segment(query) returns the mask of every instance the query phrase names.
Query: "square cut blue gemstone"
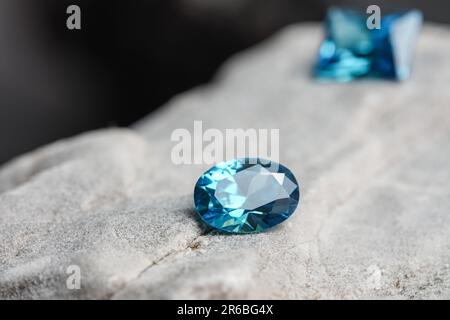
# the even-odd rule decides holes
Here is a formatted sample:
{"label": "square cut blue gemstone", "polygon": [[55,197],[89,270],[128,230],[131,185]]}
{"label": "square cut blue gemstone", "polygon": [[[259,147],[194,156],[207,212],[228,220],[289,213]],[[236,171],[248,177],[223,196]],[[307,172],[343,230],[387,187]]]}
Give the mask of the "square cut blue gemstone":
{"label": "square cut blue gemstone", "polygon": [[397,80],[405,80],[410,76],[415,41],[422,25],[422,15],[420,11],[414,10],[382,16],[379,29],[368,29],[367,24],[368,15],[351,10],[346,10],[332,7],[327,13],[326,24],[326,37],[319,49],[318,60],[314,71],[315,77],[319,79],[345,82],[364,77]]}

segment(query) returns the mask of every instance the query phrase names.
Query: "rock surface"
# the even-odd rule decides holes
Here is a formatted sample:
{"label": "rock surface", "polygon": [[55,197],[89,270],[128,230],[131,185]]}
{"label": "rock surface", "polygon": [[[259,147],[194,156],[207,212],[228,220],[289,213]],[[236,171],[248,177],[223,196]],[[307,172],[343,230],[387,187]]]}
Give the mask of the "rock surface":
{"label": "rock surface", "polygon": [[[310,71],[321,36],[320,28],[314,25],[292,26],[259,46],[230,59],[212,84],[175,97],[166,108],[128,129],[112,129],[89,133],[47,146],[16,159],[0,169],[0,298],[104,298],[117,299],[140,298],[306,298],[313,299],[336,298],[450,298],[450,92],[447,88],[450,78],[450,30],[440,26],[425,26],[417,47],[415,68],[411,79],[403,83],[363,81],[343,85],[318,83],[310,79]],[[193,129],[193,120],[202,120],[204,128],[280,128],[280,162],[292,170],[302,185],[301,207],[287,222],[268,232],[254,235],[223,236],[204,229],[193,212],[192,191],[197,178],[208,166],[174,165],[171,161],[171,132],[177,128]],[[78,265],[81,271],[81,290],[69,290],[66,284],[67,267]]]}

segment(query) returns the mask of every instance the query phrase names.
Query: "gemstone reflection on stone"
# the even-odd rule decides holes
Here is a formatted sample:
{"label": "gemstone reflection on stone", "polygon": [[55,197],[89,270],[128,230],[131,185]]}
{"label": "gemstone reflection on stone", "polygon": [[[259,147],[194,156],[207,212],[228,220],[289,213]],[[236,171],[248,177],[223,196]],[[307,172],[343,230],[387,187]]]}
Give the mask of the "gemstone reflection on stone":
{"label": "gemstone reflection on stone", "polygon": [[422,23],[422,15],[420,11],[415,10],[383,16],[382,15],[380,29],[368,29],[366,21],[369,15],[359,13],[355,11],[332,8],[328,11],[326,22],[326,38],[320,47],[315,72],[315,76],[320,79],[342,81],[349,81],[361,77],[382,78],[396,80],[406,80],[410,75],[415,42]]}
{"label": "gemstone reflection on stone", "polygon": [[284,221],[294,212],[298,204],[300,193],[299,186],[293,174],[285,167],[275,162],[256,158],[242,158],[220,163],[205,172],[197,181],[194,192],[194,200],[196,209],[202,220],[210,226],[221,231],[231,233],[250,233],[263,231]]}

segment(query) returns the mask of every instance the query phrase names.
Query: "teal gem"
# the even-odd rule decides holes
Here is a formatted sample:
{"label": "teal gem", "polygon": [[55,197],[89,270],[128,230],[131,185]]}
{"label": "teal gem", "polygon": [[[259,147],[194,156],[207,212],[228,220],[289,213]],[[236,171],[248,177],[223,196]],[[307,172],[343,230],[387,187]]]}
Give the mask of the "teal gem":
{"label": "teal gem", "polygon": [[326,38],[320,46],[317,63],[315,69],[315,76],[320,79],[346,82],[363,77],[397,80],[405,80],[410,76],[415,41],[422,23],[422,15],[420,11],[414,10],[382,16],[379,29],[368,29],[367,22],[369,15],[350,10],[333,8],[328,11],[326,22]]}
{"label": "teal gem", "polygon": [[260,232],[279,224],[288,218],[295,210],[299,202],[300,188],[294,176],[289,169],[275,162],[256,158],[242,158],[220,163],[203,173],[195,185],[194,198],[195,207],[202,220],[211,227],[227,233],[249,233]]}

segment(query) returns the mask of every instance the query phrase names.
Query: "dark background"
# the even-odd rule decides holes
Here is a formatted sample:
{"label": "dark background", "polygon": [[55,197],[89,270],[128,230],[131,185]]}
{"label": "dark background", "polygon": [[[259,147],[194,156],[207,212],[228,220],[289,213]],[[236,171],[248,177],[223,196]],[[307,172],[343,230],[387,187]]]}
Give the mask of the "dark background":
{"label": "dark background", "polygon": [[[420,8],[428,21],[450,23],[450,2],[446,0],[410,1],[357,1],[229,0],[123,0],[119,1],[85,0],[0,0],[0,164],[19,154],[46,143],[87,130],[108,126],[126,126],[158,108],[174,95],[210,80],[221,63],[229,56],[259,42],[287,24],[305,21],[321,21],[329,5],[341,5],[364,8],[371,4],[379,5],[383,13],[402,8]],[[80,5],[82,12],[82,30],[72,32],[66,28],[66,7],[71,4]]]}

